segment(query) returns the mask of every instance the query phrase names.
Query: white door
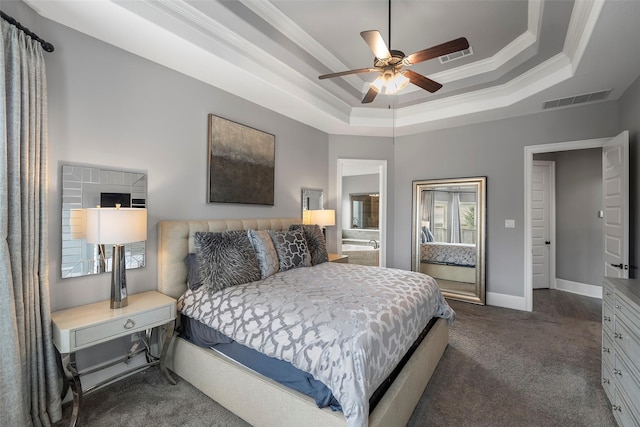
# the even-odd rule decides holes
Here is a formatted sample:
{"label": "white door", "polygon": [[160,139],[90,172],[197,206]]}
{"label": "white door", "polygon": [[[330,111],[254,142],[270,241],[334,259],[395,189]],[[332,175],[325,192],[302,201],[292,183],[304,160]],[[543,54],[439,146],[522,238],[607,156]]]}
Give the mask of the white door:
{"label": "white door", "polygon": [[534,289],[547,288],[551,288],[550,265],[551,258],[550,217],[551,171],[554,162],[546,161],[533,161],[532,172],[531,214],[532,258],[532,285]]}
{"label": "white door", "polygon": [[603,147],[603,184],[604,230],[604,275],[610,277],[628,278],[629,250],[628,251],[629,239],[629,148],[628,131],[624,131],[606,143]]}

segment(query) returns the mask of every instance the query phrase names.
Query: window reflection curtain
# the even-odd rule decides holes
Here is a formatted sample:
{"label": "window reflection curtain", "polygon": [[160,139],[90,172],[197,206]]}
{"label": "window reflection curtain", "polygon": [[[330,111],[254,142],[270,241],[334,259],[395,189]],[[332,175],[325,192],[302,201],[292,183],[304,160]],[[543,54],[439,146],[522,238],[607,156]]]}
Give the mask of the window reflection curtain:
{"label": "window reflection curtain", "polygon": [[435,200],[434,191],[424,190],[421,193],[421,206],[422,210],[421,215],[421,219],[424,225],[425,221],[429,224],[429,228],[433,226],[433,213],[435,209]]}
{"label": "window reflection curtain", "polygon": [[450,243],[461,243],[461,234],[460,211],[460,194],[456,192],[450,194],[451,215],[450,226]]}
{"label": "window reflection curtain", "polygon": [[50,324],[50,307],[47,268],[47,184],[47,96],[44,58],[41,45],[4,20],[0,20],[2,27],[2,42],[0,46],[0,71],[3,75],[0,84],[2,119],[0,123],[4,144],[0,156],[0,325],[0,424],[10,426],[47,426],[61,418],[60,390]]}

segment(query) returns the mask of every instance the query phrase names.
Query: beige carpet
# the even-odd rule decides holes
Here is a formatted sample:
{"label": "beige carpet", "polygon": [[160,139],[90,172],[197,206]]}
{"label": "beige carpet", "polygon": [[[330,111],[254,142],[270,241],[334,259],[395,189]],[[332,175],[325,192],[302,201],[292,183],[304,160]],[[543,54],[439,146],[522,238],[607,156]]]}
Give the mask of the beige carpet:
{"label": "beige carpet", "polygon": [[[457,318],[450,332],[450,343],[436,371],[410,421],[408,426],[589,426],[612,427],[616,425],[600,382],[600,323],[540,313],[530,313],[492,307],[477,306],[453,301],[451,305],[457,311]],[[94,392],[84,398],[78,425],[95,427],[108,426],[212,426],[239,427],[248,425],[181,379],[176,386],[169,385],[157,369],[151,369]],[[67,426],[71,407],[65,404],[63,421],[55,426]]]}

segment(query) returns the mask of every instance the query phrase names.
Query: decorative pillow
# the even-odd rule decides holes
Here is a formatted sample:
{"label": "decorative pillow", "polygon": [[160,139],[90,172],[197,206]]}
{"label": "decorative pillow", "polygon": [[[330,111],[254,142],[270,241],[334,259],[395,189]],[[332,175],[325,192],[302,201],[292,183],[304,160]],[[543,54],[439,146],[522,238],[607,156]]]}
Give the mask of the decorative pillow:
{"label": "decorative pillow", "polygon": [[185,263],[188,269],[187,284],[189,289],[194,290],[198,289],[202,285],[202,281],[200,278],[200,264],[196,253],[189,253],[185,259]]}
{"label": "decorative pillow", "polygon": [[257,231],[249,229],[247,233],[250,241],[256,253],[258,263],[261,273],[261,278],[264,279],[278,272],[280,267],[278,255],[268,230]]}
{"label": "decorative pillow", "polygon": [[305,238],[311,258],[311,264],[314,265],[320,264],[328,261],[328,257],[325,238],[319,226],[314,224],[315,225],[291,224],[288,230],[302,229],[304,233]]}
{"label": "decorative pillow", "polygon": [[261,276],[260,270],[255,252],[245,230],[239,231],[209,232],[196,232],[194,236],[195,244],[200,265],[200,277],[202,281],[202,285],[214,291],[218,291],[231,286],[260,280]]}
{"label": "decorative pillow", "polygon": [[307,267],[311,266],[310,255],[307,248],[307,244],[302,230],[293,230],[285,232],[269,230],[269,232],[279,257],[280,272],[299,267]]}

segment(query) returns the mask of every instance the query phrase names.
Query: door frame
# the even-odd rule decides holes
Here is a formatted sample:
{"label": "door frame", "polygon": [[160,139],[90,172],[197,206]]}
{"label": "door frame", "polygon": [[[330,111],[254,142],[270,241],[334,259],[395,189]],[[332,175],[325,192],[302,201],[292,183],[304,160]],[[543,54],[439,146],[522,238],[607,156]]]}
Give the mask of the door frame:
{"label": "door frame", "polygon": [[342,228],[342,177],[344,165],[365,165],[377,167],[379,182],[379,192],[380,196],[379,205],[379,237],[380,241],[379,258],[379,267],[386,267],[387,251],[387,160],[361,159],[337,159],[336,202],[336,225],[337,253],[341,254]]}
{"label": "door frame", "polygon": [[528,146],[524,146],[524,259],[524,310],[531,312],[533,308],[532,264],[531,205],[532,177],[533,155],[539,153],[577,150],[595,148],[602,148],[606,142],[613,138],[602,138],[545,144]]}
{"label": "door frame", "polygon": [[548,210],[549,208],[549,239],[551,243],[549,249],[549,289],[556,289],[556,262],[555,258],[556,250],[556,212],[555,193],[556,189],[555,174],[555,161],[547,160],[532,160],[532,165],[538,165],[547,167],[549,171],[548,193],[549,201]]}

